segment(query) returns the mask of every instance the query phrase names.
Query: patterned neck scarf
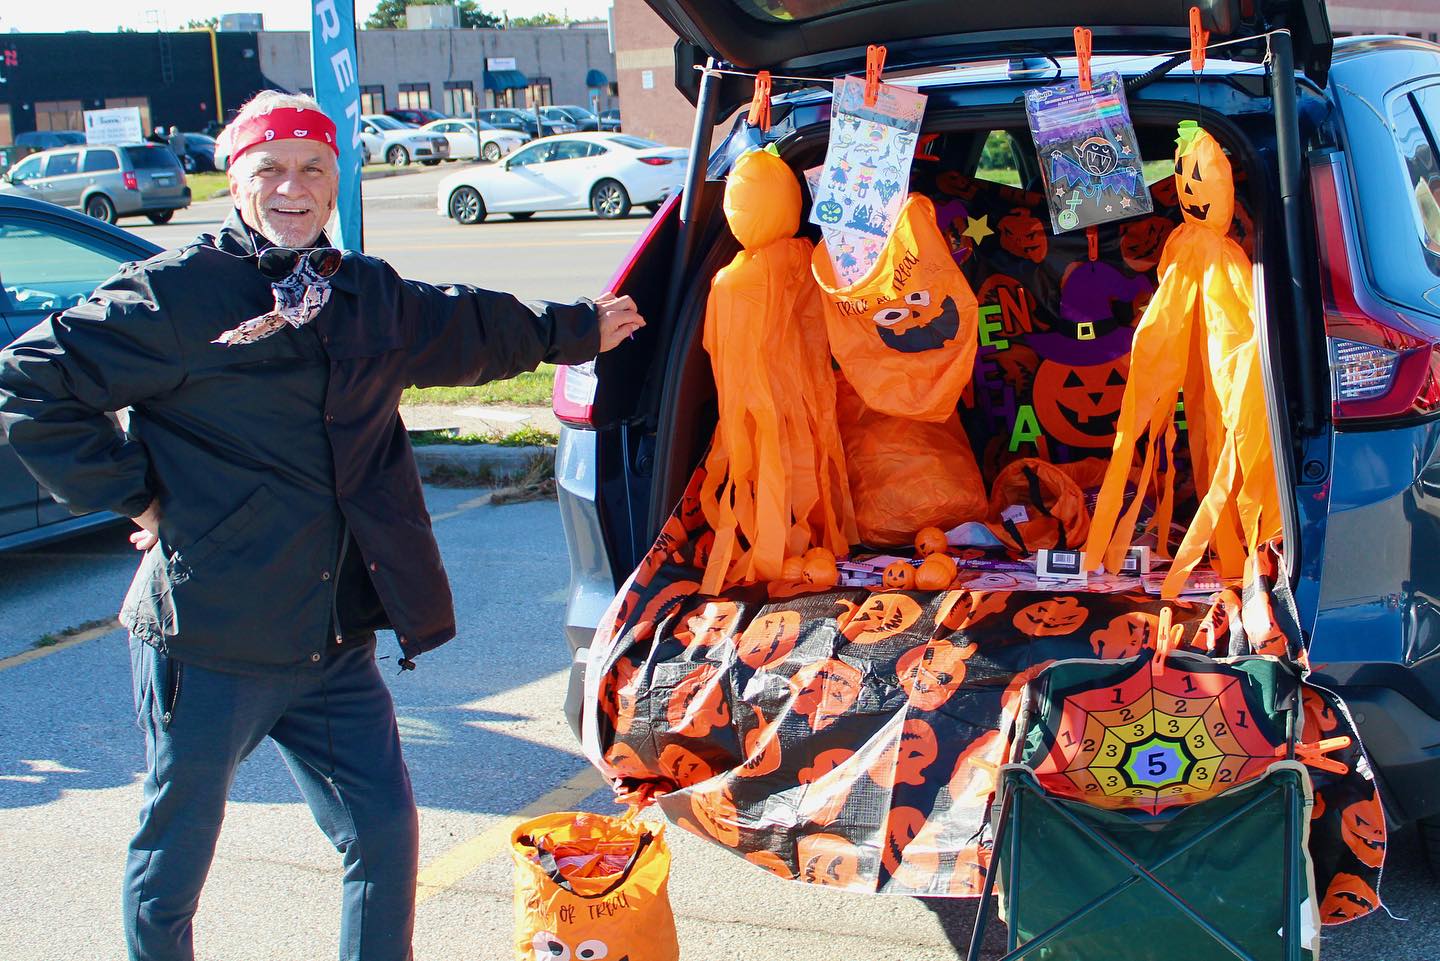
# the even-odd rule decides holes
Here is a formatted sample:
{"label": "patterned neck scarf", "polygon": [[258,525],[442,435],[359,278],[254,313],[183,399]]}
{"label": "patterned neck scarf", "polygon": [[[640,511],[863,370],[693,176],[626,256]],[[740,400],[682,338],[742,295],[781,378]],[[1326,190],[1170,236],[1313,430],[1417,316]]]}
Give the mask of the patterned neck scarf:
{"label": "patterned neck scarf", "polygon": [[310,323],[327,303],[331,295],[330,278],[317,273],[310,265],[307,258],[302,255],[291,274],[270,284],[275,302],[273,310],[245,321],[236,327],[223,333],[212,342],[229,346],[255,343],[278,332],[286,327],[298,328]]}

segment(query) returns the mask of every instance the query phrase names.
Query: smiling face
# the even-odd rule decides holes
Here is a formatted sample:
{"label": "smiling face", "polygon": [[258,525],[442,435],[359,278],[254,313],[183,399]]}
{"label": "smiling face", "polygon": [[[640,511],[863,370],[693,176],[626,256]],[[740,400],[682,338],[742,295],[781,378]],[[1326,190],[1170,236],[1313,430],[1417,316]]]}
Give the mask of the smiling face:
{"label": "smiling face", "polygon": [[1223,234],[1229,230],[1234,215],[1234,185],[1231,164],[1218,143],[1202,129],[1195,137],[1188,150],[1182,146],[1177,154],[1174,180],[1179,203],[1185,220],[1190,223],[1205,225]]}
{"label": "smiling face", "polygon": [[235,160],[228,173],[231,196],[245,223],[278,246],[297,248],[314,246],[335,208],[338,189],[338,168],[335,156],[330,147],[316,141],[289,139],[275,141],[252,148]]}

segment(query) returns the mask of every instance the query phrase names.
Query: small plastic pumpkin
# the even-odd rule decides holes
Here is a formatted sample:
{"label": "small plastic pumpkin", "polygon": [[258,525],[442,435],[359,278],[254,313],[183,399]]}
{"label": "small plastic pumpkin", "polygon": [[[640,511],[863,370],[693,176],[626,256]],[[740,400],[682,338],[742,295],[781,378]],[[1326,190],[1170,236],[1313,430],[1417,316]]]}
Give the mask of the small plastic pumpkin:
{"label": "small plastic pumpkin", "polygon": [[928,555],[914,576],[917,589],[924,591],[935,591],[947,589],[956,578],[957,568],[953,559],[942,553]]}
{"label": "small plastic pumpkin", "polygon": [[883,572],[882,583],[885,588],[891,590],[912,590],[915,585],[915,569],[909,562],[902,560],[897,560],[886,567]]}
{"label": "small plastic pumpkin", "polygon": [[803,562],[802,572],[800,580],[814,588],[824,590],[833,587],[838,583],[839,575],[838,569],[832,555],[825,551],[825,557],[818,554],[808,554]]}
{"label": "small plastic pumpkin", "polygon": [[939,553],[943,553],[949,548],[945,533],[937,527],[926,527],[917,532],[914,543],[917,555],[923,558]]}
{"label": "small plastic pumpkin", "polygon": [[804,570],[804,558],[796,556],[786,558],[782,565],[781,579],[784,581],[798,581],[802,579]]}

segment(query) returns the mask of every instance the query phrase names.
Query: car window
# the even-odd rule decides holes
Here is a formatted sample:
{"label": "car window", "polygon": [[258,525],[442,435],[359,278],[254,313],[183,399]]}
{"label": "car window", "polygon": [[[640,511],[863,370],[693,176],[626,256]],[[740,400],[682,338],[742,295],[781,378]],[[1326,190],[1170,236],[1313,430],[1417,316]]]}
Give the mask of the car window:
{"label": "car window", "polygon": [[49,155],[45,169],[45,177],[51,177],[76,173],[79,168],[80,153],[76,151],[64,151]]}
{"label": "car window", "polygon": [[974,178],[1019,188],[1021,184],[1016,156],[1017,144],[1014,137],[1006,130],[992,130],[984,142]]}
{"label": "car window", "polygon": [[648,149],[662,146],[660,143],[642,138],[628,135],[620,135],[610,138],[613,142],[632,149]]}
{"label": "car window", "polygon": [[11,181],[17,183],[37,177],[40,172],[40,166],[43,161],[43,157],[33,156],[25,159],[15,166],[10,172]]}
{"label": "car window", "polygon": [[68,308],[84,301],[99,284],[116,273],[122,264],[132,259],[129,254],[98,239],[85,237],[28,219],[0,217],[0,282],[10,302],[20,311],[48,311]]}
{"label": "car window", "polygon": [[399,130],[408,129],[407,125],[391,117],[385,116],[377,116],[370,121],[374,126],[382,130]]}
{"label": "car window", "polygon": [[179,163],[174,154],[167,147],[155,146],[127,146],[122,148],[134,170],[154,170],[179,169]]}
{"label": "car window", "polygon": [[1436,124],[1440,122],[1440,87],[1430,85],[1396,97],[1391,103],[1392,127],[1401,157],[1405,165],[1421,241],[1433,251],[1440,252],[1440,157],[1435,140]]}
{"label": "car window", "polygon": [[83,172],[99,172],[119,169],[118,158],[111,149],[92,149],[86,151],[82,168]]}
{"label": "car window", "polygon": [[563,141],[554,145],[554,149],[550,159],[555,161],[581,159],[591,156],[590,145],[582,141]]}
{"label": "car window", "polygon": [[508,162],[509,166],[523,166],[546,162],[552,158],[552,153],[556,145],[552,143],[540,143],[525,148],[514,154]]}

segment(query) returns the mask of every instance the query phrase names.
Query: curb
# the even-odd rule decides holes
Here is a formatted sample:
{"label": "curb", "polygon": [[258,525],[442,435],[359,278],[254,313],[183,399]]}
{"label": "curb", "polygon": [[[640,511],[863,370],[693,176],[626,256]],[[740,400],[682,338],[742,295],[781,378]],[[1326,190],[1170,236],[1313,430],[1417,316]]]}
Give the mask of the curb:
{"label": "curb", "polygon": [[525,473],[532,459],[548,452],[552,457],[556,448],[548,446],[511,447],[487,444],[463,445],[438,444],[412,447],[422,480],[430,480],[436,473],[451,474],[460,473],[474,475],[477,479],[489,482],[504,481],[518,478]]}

